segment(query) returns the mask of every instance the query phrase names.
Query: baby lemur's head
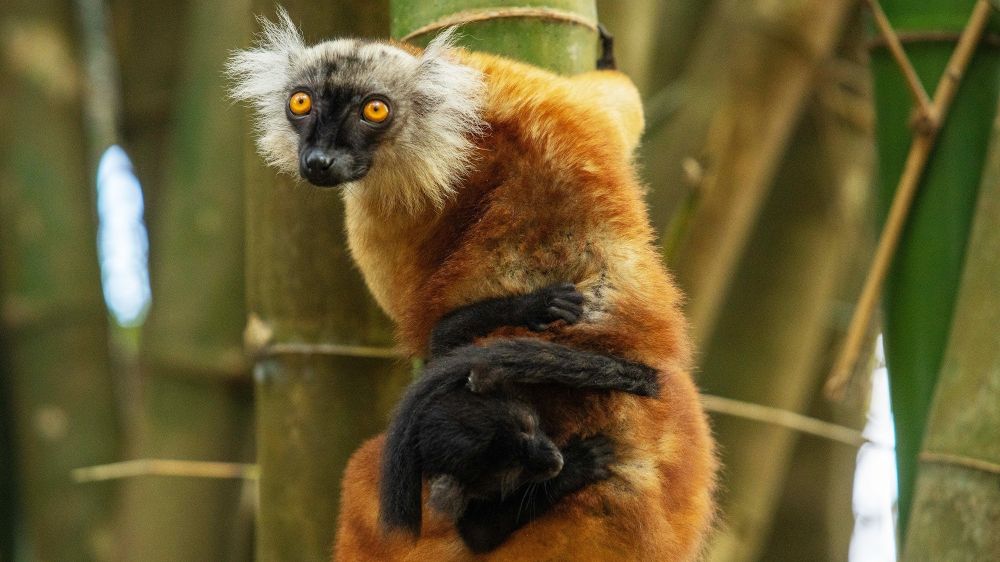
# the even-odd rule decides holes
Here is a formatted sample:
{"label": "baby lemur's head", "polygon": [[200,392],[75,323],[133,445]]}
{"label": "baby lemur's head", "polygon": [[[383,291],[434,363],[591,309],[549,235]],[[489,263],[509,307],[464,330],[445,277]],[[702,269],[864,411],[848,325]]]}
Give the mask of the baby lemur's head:
{"label": "baby lemur's head", "polygon": [[[539,426],[539,417],[532,407],[523,402],[498,396],[481,396],[470,393],[460,403],[454,402],[447,408],[436,407],[427,412],[420,437],[420,455],[431,479],[430,505],[456,519],[463,512],[469,500],[502,498],[527,483],[541,482],[555,477],[563,468],[563,458],[558,448]],[[448,473],[433,474],[439,459],[447,459]],[[456,416],[456,408],[464,411]]]}
{"label": "baby lemur's head", "polygon": [[540,427],[537,413],[528,404],[501,394],[485,395],[477,394],[465,387],[464,377],[450,381],[432,368],[410,388],[387,432],[380,489],[380,518],[386,529],[406,529],[415,534],[419,533],[422,517],[421,489],[424,475],[431,480],[430,505],[457,519],[471,498],[499,498],[527,483],[547,480],[557,475],[563,467],[563,459],[559,450]]}
{"label": "baby lemur's head", "polygon": [[483,87],[480,73],[451,59],[449,32],[441,34],[422,52],[386,42],[340,39],[307,46],[286,12],[279,9],[277,23],[261,18],[262,34],[254,48],[233,54],[228,63],[233,98],[250,103],[256,111],[257,147],[269,164],[285,172],[299,175],[316,186],[344,186],[345,197],[361,197],[387,210],[417,210],[427,205],[441,206],[467,168],[473,147],[471,137],[483,127],[479,117]]}

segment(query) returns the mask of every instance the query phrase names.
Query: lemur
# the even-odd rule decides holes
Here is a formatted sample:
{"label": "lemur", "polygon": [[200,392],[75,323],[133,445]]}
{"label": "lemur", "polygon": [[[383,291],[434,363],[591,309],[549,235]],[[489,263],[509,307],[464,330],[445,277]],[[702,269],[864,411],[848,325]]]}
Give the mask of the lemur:
{"label": "lemur", "polygon": [[[339,186],[345,205],[348,246],[375,299],[396,323],[401,344],[415,356],[425,355],[433,326],[450,311],[491,298],[525,294],[560,281],[571,281],[586,298],[580,321],[535,332],[523,327],[503,328],[465,348],[472,388],[480,388],[477,365],[490,365],[488,385],[532,371],[554,349],[594,353],[649,366],[656,371],[659,393],[654,399],[627,393],[569,389],[561,385],[525,385],[522,398],[536,409],[553,443],[603,434],[615,444],[611,476],[567,496],[483,558],[491,560],[691,560],[697,557],[713,519],[713,493],[717,463],[707,421],[691,376],[692,350],[680,305],[682,297],[661,261],[632,159],[643,125],[641,102],[633,83],[617,71],[601,70],[565,77],[505,58],[456,48],[444,32],[423,49],[394,42],[339,39],[308,46],[286,14],[280,12],[278,23],[264,22],[260,43],[230,59],[234,98],[250,102],[257,111],[258,149],[270,165],[320,186]],[[383,532],[379,516],[380,467],[385,435],[364,443],[350,459],[344,473],[334,557],[341,560],[459,560],[472,558],[450,518],[429,512],[416,539],[409,533]]]}
{"label": "lemur", "polygon": [[[409,387],[388,430],[382,463],[380,516],[383,522],[419,533],[422,507],[422,474],[432,475],[428,504],[454,519],[460,535],[473,552],[484,553],[500,545],[512,532],[546,512],[563,497],[609,475],[608,465],[613,459],[613,444],[602,435],[572,439],[561,451],[544,433],[535,410],[515,396],[511,388],[475,388],[469,382],[487,383],[489,377],[470,376],[468,359],[480,350],[460,348],[502,326],[523,325],[540,332],[554,322],[575,323],[582,311],[583,298],[570,283],[549,286],[529,294],[481,301],[451,312],[435,327],[431,340],[431,362],[419,380]],[[531,371],[521,372],[506,384],[557,381],[572,387],[623,390],[650,397],[657,393],[657,373],[648,367],[567,348],[552,346],[551,360],[541,358]],[[490,373],[491,365],[484,364],[475,368]],[[521,353],[515,342],[510,352]],[[537,352],[530,345],[527,353]]]}

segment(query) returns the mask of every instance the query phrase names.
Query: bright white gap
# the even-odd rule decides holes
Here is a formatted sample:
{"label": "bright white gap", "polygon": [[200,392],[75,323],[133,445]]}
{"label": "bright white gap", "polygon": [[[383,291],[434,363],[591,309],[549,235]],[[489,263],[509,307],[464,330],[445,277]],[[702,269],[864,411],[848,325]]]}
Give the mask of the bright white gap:
{"label": "bright white gap", "polygon": [[132,163],[123,149],[115,144],[106,150],[99,163],[97,174],[98,250],[105,301],[113,317],[123,328],[141,325],[149,308],[151,297],[148,269],[148,237],[143,218],[144,206],[141,186],[134,173]]}
{"label": "bright white gap", "polygon": [[891,412],[887,370],[885,366],[883,340],[880,334],[876,344],[876,356],[877,366],[872,378],[873,385],[870,405],[863,436],[870,441],[860,448],[857,459],[853,493],[853,506],[855,524],[850,546],[849,557],[850,562],[895,562],[897,553],[895,530],[896,523],[897,491],[894,426]]}

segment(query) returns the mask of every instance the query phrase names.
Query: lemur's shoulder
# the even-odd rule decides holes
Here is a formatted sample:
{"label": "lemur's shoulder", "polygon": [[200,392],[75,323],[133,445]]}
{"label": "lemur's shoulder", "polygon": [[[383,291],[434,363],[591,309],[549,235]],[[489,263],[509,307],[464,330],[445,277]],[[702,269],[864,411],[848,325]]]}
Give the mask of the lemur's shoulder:
{"label": "lemur's shoulder", "polygon": [[554,113],[561,113],[563,117],[573,120],[601,120],[589,130],[605,131],[617,130],[625,153],[630,156],[639,143],[644,126],[644,114],[640,95],[635,85],[627,75],[616,70],[595,70],[571,76],[562,76],[538,67],[496,55],[457,48],[452,53],[457,61],[482,72],[486,83],[486,119],[523,119],[532,115],[524,109],[535,108],[550,112],[545,117],[558,118]]}

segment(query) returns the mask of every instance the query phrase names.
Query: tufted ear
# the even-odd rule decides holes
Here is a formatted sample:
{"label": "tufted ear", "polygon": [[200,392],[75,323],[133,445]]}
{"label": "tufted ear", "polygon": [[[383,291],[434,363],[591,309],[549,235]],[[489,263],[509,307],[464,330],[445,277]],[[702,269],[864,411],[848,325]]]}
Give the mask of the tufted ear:
{"label": "tufted ear", "polygon": [[246,103],[254,109],[254,124],[258,149],[268,164],[293,175],[298,169],[297,155],[298,137],[288,124],[284,109],[286,92],[296,57],[306,49],[301,32],[284,9],[279,7],[277,11],[277,21],[273,22],[263,17],[258,17],[261,32],[252,48],[233,52],[226,63],[226,71],[231,83],[229,94],[233,100]]}

